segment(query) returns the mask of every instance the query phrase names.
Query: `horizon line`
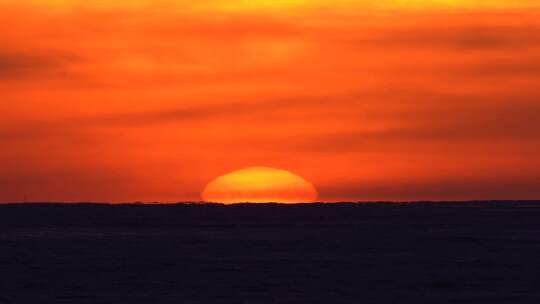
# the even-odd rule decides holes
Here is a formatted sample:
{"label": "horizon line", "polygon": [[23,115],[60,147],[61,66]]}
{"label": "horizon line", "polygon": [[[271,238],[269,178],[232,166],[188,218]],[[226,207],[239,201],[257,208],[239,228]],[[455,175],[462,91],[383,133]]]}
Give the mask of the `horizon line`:
{"label": "horizon line", "polygon": [[439,204],[482,203],[540,203],[540,198],[538,199],[532,199],[524,200],[518,199],[514,200],[510,199],[501,200],[485,199],[480,200],[476,199],[472,200],[418,200],[404,201],[380,200],[358,201],[340,201],[326,202],[322,201],[314,202],[297,202],[293,203],[277,202],[244,202],[230,203],[216,202],[194,201],[162,202],[157,201],[153,202],[144,202],[140,201],[126,202],[75,201],[71,202],[59,201],[39,201],[17,202],[0,202],[0,206],[13,205],[91,205],[114,206],[157,206],[174,206],[183,205],[190,206],[195,205],[210,206],[214,205],[225,206],[252,205],[281,205],[285,206],[306,205],[342,205],[346,204],[350,205],[375,204]]}

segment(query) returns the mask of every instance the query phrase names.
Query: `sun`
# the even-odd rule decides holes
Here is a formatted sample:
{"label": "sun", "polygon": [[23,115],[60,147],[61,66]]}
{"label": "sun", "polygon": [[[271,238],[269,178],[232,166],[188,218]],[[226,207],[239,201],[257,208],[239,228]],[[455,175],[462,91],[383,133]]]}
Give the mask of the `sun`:
{"label": "sun", "polygon": [[217,202],[229,204],[246,202],[255,203],[273,202],[286,203],[314,202],[317,198],[318,194],[315,188],[312,184],[301,177],[289,171],[266,167],[250,167],[244,169],[238,170],[219,177],[208,184],[202,193],[202,200],[208,202]]}

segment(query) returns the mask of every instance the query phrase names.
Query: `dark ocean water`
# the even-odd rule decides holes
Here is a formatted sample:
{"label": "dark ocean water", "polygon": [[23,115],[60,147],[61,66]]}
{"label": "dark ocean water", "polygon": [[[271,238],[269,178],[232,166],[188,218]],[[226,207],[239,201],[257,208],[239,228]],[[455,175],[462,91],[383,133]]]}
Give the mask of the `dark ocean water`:
{"label": "dark ocean water", "polygon": [[225,207],[217,205],[131,206],[84,205],[0,205],[0,304],[35,303],[150,303],[407,303],[540,303],[540,202],[493,202],[487,203],[293,205],[242,205]]}

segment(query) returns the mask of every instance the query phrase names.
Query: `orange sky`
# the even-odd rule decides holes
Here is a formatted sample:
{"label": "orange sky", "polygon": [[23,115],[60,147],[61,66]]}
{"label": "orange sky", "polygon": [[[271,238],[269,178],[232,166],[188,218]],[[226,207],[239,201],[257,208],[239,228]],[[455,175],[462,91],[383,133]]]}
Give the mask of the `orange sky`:
{"label": "orange sky", "polygon": [[540,9],[535,8],[536,0],[474,1],[431,0],[337,1],[252,0],[152,1],[0,0],[0,201],[166,201],[199,200],[203,187],[218,175],[249,166],[267,166],[291,170],[316,185],[321,200],[391,200],[532,199],[540,197]]}

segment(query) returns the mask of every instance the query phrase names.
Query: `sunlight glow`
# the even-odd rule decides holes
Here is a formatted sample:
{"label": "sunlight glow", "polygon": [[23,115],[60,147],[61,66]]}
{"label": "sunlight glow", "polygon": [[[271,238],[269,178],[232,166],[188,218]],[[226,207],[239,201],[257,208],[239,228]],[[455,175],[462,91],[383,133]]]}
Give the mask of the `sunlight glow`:
{"label": "sunlight glow", "polygon": [[[127,0],[115,1],[93,0],[84,1],[72,0],[19,0],[16,5],[27,5],[39,7],[47,7],[53,9],[63,9],[67,10],[80,9],[105,9],[124,8],[128,9],[143,8],[158,8],[171,9],[179,12],[200,11],[209,11],[229,13],[244,13],[267,12],[279,14],[294,10],[304,10],[316,9],[346,11],[352,11],[378,9],[388,10],[447,9],[489,9],[538,7],[539,3],[535,0],[469,0],[369,0],[365,1],[357,0],[314,0],[310,1],[304,0],[211,0],[191,1],[181,0],[177,1],[169,0]],[[8,0],[0,0],[0,5],[11,5],[14,1]]]}
{"label": "sunlight glow", "polygon": [[252,202],[250,203],[271,202],[292,203],[316,201],[317,193],[313,185],[302,178],[288,171],[265,167],[251,167],[245,169],[239,170],[222,176],[209,183],[202,195],[204,201],[212,202],[231,203]]}

